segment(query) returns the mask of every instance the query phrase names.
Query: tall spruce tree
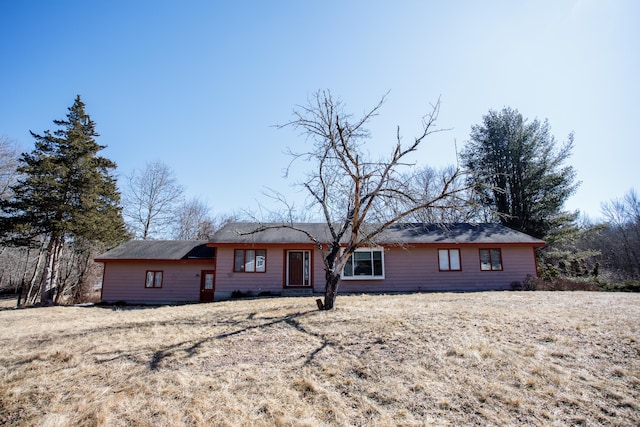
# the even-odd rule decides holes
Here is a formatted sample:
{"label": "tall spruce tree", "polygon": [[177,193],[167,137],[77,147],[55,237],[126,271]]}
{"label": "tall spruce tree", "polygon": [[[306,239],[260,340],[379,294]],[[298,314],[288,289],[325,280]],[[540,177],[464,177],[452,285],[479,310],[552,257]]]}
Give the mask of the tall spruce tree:
{"label": "tall spruce tree", "polygon": [[505,107],[501,112],[491,110],[487,115],[483,116],[483,124],[472,126],[471,137],[460,156],[469,174],[469,179],[478,191],[479,202],[495,215],[500,222],[507,226],[539,238],[544,238],[573,220],[577,216],[562,211],[565,201],[576,189],[578,185],[575,181],[575,170],[564,163],[571,154],[573,135],[569,135],[568,142],[557,148],[555,138],[551,135],[548,121],[541,122],[536,119],[530,122],[523,118],[519,111]]}
{"label": "tall spruce tree", "polygon": [[100,135],[95,130],[95,124],[85,110],[85,106],[78,95],[64,120],[53,120],[59,129],[52,133],[48,130],[42,135],[30,132],[35,139],[35,150],[20,157],[18,170],[22,177],[12,188],[14,197],[3,206],[5,224],[1,229],[24,242],[39,236],[45,238],[47,246],[46,257],[41,283],[41,301],[50,302],[56,289],[60,255],[66,243],[82,240],[110,245],[120,242],[127,237],[120,205],[120,197],[113,172],[117,166],[114,162],[97,154],[106,146],[99,145],[94,138]]}

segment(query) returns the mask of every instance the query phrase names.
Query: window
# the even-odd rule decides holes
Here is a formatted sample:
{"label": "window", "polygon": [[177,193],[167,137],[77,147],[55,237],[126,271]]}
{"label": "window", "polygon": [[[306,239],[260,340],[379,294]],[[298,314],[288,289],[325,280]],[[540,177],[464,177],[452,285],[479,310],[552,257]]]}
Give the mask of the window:
{"label": "window", "polygon": [[501,253],[501,249],[479,249],[480,261],[480,267],[482,271],[500,271],[504,268],[502,266]]}
{"label": "window", "polygon": [[357,249],[349,258],[344,268],[342,277],[345,279],[350,279],[354,280],[359,279],[384,279],[383,254],[383,249],[374,249],[364,248],[362,249]]}
{"label": "window", "polygon": [[162,271],[147,271],[146,274],[145,288],[162,288],[163,273]]}
{"label": "window", "polygon": [[202,288],[205,290],[213,290],[214,288],[214,273],[207,272],[203,272],[203,284]]}
{"label": "window", "polygon": [[461,271],[460,253],[460,249],[438,249],[439,267],[439,271]]}
{"label": "window", "polygon": [[248,273],[261,272],[266,272],[266,250],[235,250],[234,259],[234,272],[244,272]]}

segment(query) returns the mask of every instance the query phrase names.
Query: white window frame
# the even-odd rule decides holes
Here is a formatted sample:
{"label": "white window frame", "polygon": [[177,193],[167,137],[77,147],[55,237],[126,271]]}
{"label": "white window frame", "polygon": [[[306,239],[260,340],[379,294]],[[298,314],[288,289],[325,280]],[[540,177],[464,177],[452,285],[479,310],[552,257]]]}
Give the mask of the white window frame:
{"label": "white window frame", "polygon": [[[341,275],[341,279],[349,281],[360,280],[385,280],[385,253],[384,248],[380,247],[366,247],[356,249],[350,256],[351,261],[347,261]],[[370,275],[358,275],[354,274],[353,267],[354,263],[353,262],[354,254],[368,252],[372,255],[370,257],[372,265],[371,264],[372,274]],[[378,251],[381,255],[381,259],[382,275],[374,275],[374,264],[373,253]],[[352,271],[351,275],[346,275],[345,270],[350,264]]]}

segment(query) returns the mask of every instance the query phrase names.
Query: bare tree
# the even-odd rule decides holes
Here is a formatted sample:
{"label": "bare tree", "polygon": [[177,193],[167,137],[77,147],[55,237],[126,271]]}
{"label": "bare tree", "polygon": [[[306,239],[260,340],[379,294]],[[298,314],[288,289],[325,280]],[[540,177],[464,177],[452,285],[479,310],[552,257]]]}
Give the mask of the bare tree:
{"label": "bare tree", "polygon": [[210,214],[210,210],[206,203],[197,198],[193,198],[186,201],[179,206],[176,211],[175,220],[174,238],[178,240],[205,240],[210,238],[217,228],[215,219]]}
{"label": "bare tree", "polygon": [[259,206],[259,214],[246,210],[243,213],[242,217],[250,218],[250,220],[255,220],[259,218],[261,222],[279,223],[309,222],[313,222],[314,218],[314,213],[308,209],[308,206],[300,205],[290,201],[284,194],[271,188],[264,188],[262,194],[273,202],[273,206],[278,206],[279,208],[275,210],[262,205]]}
{"label": "bare tree", "polygon": [[615,199],[607,203],[602,204],[602,210],[606,220],[605,235],[599,244],[605,266],[617,272],[618,276],[625,279],[640,277],[640,198],[634,188],[626,193],[622,199]]}
{"label": "bare tree", "polygon": [[35,238],[32,245],[20,246],[3,246],[0,252],[0,291],[14,293],[18,295],[17,305],[29,302],[34,302],[38,295],[39,288],[37,285],[40,279],[42,271],[42,266],[45,258],[47,242],[44,236],[40,236],[39,242]]}
{"label": "bare tree", "polygon": [[84,240],[79,240],[70,245],[65,252],[65,257],[61,260],[61,264],[59,285],[56,291],[55,298],[55,302],[59,303],[64,301],[76,303],[85,302],[90,299],[94,291],[94,286],[100,282],[101,274],[101,267],[97,263],[93,262],[94,258],[104,251],[104,248]]}
{"label": "bare tree", "polygon": [[16,183],[19,175],[17,169],[19,165],[19,160],[20,152],[17,143],[5,136],[0,136],[0,200],[6,200],[10,197],[11,193],[10,187]]}
{"label": "bare tree", "polygon": [[[319,308],[329,310],[334,308],[341,273],[349,258],[357,248],[374,244],[379,234],[392,225],[408,218],[419,211],[430,208],[445,210],[460,205],[458,197],[465,188],[454,184],[459,181],[459,171],[455,170],[440,177],[438,188],[427,192],[414,192],[418,185],[409,157],[429,135],[437,131],[434,126],[439,110],[439,102],[432,106],[431,112],[423,118],[423,132],[407,145],[402,144],[399,129],[389,154],[376,159],[368,152],[366,143],[371,137],[365,126],[379,111],[384,101],[384,96],[375,107],[357,119],[346,113],[342,102],[333,98],[329,91],[320,91],[315,93],[306,106],[299,106],[294,112],[294,120],[280,127],[291,127],[301,131],[311,145],[310,150],[303,152],[289,151],[293,158],[292,163],[297,160],[306,161],[313,165],[301,185],[309,192],[310,209],[320,208],[330,234],[330,241],[326,242],[322,236],[315,236],[291,223],[284,223],[278,227],[291,228],[305,234],[318,248],[322,254],[325,271],[325,284],[324,303],[318,301]],[[269,226],[263,226],[254,232],[259,232]]]}
{"label": "bare tree", "polygon": [[131,230],[137,238],[144,240],[165,237],[170,230],[170,226],[174,223],[176,210],[183,198],[184,189],[177,181],[174,173],[170,167],[160,161],[156,161],[151,163],[147,163],[144,169],[134,170],[127,178],[126,187],[123,193],[123,203],[124,207],[123,214]]}
{"label": "bare tree", "polygon": [[435,199],[441,191],[443,182],[449,181],[451,177],[457,177],[451,181],[450,187],[452,192],[452,196],[437,201],[431,206],[413,213],[406,219],[421,223],[434,223],[447,224],[461,222],[468,222],[478,218],[478,212],[482,209],[476,204],[471,202],[473,198],[471,193],[472,189],[468,188],[463,176],[455,166],[451,165],[440,169],[427,166],[421,169],[416,170],[414,178],[408,177],[407,181],[413,183],[416,187],[411,193],[416,194],[422,194],[425,199]]}

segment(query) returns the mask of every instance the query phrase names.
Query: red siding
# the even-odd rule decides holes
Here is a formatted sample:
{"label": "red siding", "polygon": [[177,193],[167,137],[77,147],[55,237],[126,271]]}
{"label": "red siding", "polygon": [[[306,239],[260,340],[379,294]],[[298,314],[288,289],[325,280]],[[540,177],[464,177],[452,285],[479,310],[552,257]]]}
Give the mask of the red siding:
{"label": "red siding", "polygon": [[266,271],[262,273],[255,273],[233,272],[234,250],[244,247],[220,247],[216,249],[216,264],[217,268],[216,279],[215,300],[228,298],[233,291],[250,292],[257,294],[264,292],[280,293],[283,289],[284,257],[284,249],[280,247],[256,247],[256,249],[266,249]]}
{"label": "red siding", "polygon": [[[501,248],[503,271],[480,271],[479,246],[427,246],[408,248],[395,247],[386,249],[384,258],[385,280],[341,280],[339,287],[340,292],[385,292],[498,290],[509,289],[512,282],[521,281],[528,275],[536,275],[534,252],[532,246],[517,246],[483,245],[482,248]],[[266,291],[279,292],[283,289],[284,259],[284,247],[267,247],[267,273],[233,273],[233,248],[218,248],[216,298],[225,296],[217,295],[219,291],[229,294],[235,290],[258,293]],[[460,248],[462,271],[439,271],[437,250],[446,248]],[[312,282],[314,291],[321,293],[324,289],[325,273],[320,251],[314,249]]]}
{"label": "red siding", "polygon": [[255,294],[266,292],[277,294],[283,291],[285,280],[285,265],[286,259],[285,255],[287,250],[310,250],[312,254],[311,264],[312,272],[311,276],[312,286],[315,292],[321,292],[324,288],[324,273],[323,262],[319,251],[308,246],[294,246],[290,247],[280,245],[278,246],[263,246],[266,250],[266,271],[262,273],[242,273],[233,271],[233,256],[235,247],[229,246],[217,247],[216,252],[217,258],[216,300],[228,298],[233,291],[248,292]]}
{"label": "red siding", "polygon": [[[129,262],[106,261],[104,267],[102,297],[102,301],[107,302],[125,301],[129,303],[162,303],[195,302],[199,301],[200,285],[200,276],[201,270],[214,270],[213,261],[198,263],[155,262],[151,261]],[[163,271],[163,277],[162,288],[145,288],[145,276],[147,270]]]}
{"label": "red siding", "polygon": [[[216,270],[214,300],[230,298],[232,291],[250,292],[255,295],[268,292],[275,294],[282,292],[285,274],[285,251],[292,248],[281,246],[263,246],[258,249],[266,249],[266,271],[262,273],[242,273],[233,271],[234,247],[225,245],[217,248],[215,265],[212,261],[197,263],[185,263],[150,261],[123,262],[109,261],[105,263],[102,300],[106,302],[125,301],[132,303],[150,303],[195,302],[199,301],[201,270]],[[519,246],[482,245],[482,248],[501,248],[503,271],[480,271],[479,246],[454,246],[444,245],[406,248],[394,247],[386,249],[384,257],[385,278],[381,280],[341,280],[339,292],[395,292],[497,290],[509,289],[512,282],[521,281],[528,275],[536,275],[535,257],[533,247],[527,245]],[[438,271],[438,249],[460,248],[462,271]],[[315,292],[323,293],[325,281],[324,265],[319,250],[305,246],[304,250],[312,250],[312,285]],[[149,270],[163,270],[163,287],[159,289],[145,288],[145,273]]]}
{"label": "red siding", "polygon": [[[364,281],[342,280],[340,284],[340,291],[345,292],[428,291],[447,291],[500,290],[509,289],[512,282],[521,281],[528,275],[536,275],[536,269],[533,251],[530,246],[514,246],[502,247],[502,255],[503,271],[480,271],[479,248],[475,247],[459,247],[461,259],[461,271],[439,271],[437,249],[453,248],[444,246],[440,247],[433,246],[417,248],[390,248],[385,251],[385,279]],[[501,246],[490,246],[497,249]]]}

